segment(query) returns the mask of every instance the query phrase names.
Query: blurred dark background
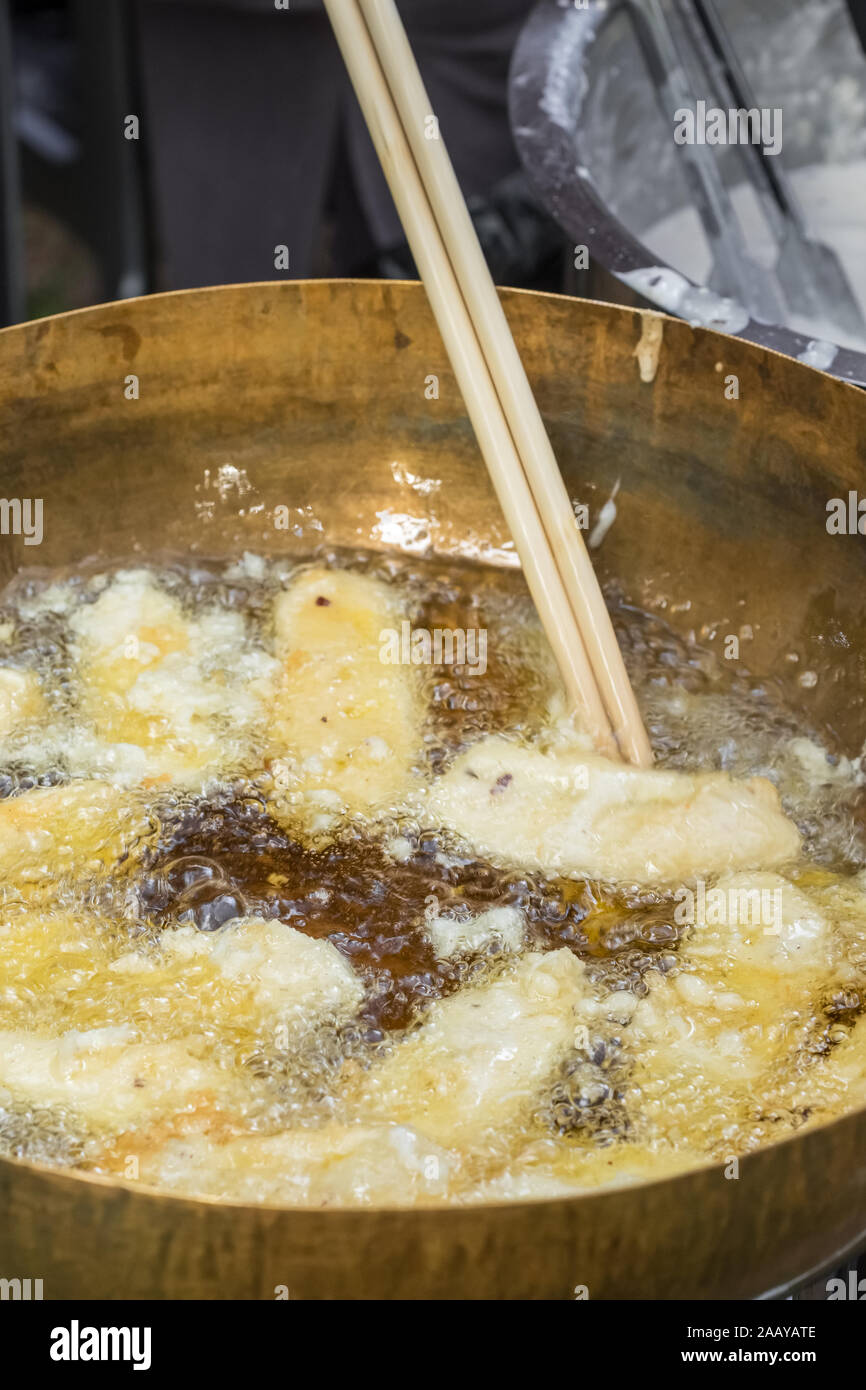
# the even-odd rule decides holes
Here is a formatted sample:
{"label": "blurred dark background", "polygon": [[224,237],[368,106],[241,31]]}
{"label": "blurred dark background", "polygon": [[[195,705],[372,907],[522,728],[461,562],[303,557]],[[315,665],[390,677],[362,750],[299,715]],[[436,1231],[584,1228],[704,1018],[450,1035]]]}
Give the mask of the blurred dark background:
{"label": "blurred dark background", "polygon": [[[415,277],[415,269],[320,0],[237,0],[0,0],[0,325],[159,289],[308,276]],[[539,205],[519,164],[508,122],[507,87],[510,56],[535,0],[399,0],[399,6],[496,283],[641,303],[594,260],[589,270],[574,270],[574,248]],[[862,40],[866,37],[866,0],[845,0]],[[277,247],[287,247],[287,259],[275,264]]]}
{"label": "blurred dark background", "polygon": [[[0,323],[11,322],[159,289],[309,275],[414,276],[414,267],[320,0],[292,0],[288,12],[271,0],[0,0]],[[507,76],[511,52],[533,0],[402,0],[401,7],[445,139],[497,282],[556,291],[574,287],[561,233],[538,206],[521,171],[507,122]],[[289,268],[274,268],[277,246],[287,247]]]}

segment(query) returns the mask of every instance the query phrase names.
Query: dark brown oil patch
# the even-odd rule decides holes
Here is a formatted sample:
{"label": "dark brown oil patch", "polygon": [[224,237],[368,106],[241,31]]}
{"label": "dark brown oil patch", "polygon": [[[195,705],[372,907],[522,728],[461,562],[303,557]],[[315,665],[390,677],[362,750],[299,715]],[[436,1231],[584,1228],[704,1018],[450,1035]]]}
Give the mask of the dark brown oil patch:
{"label": "dark brown oil patch", "polygon": [[313,937],[328,939],[369,983],[363,1022],[376,1031],[407,1027],[426,1003],[455,991],[473,968],[468,962],[437,960],[425,926],[425,914],[470,918],[494,906],[514,905],[525,914],[529,949],[548,950],[566,947],[587,960],[594,974],[609,977],[612,988],[640,988],[642,973],[677,945],[678,934],[662,906],[615,896],[585,883],[510,874],[478,859],[443,856],[444,843],[433,833],[421,835],[406,863],[392,862],[377,842],[349,832],[339,842],[314,850],[294,840],[271,819],[260,800],[254,797],[213,802],[202,800],[165,828],[158,848],[150,853],[138,885],[143,915],[160,926],[177,919],[211,932],[240,914],[277,919]]}

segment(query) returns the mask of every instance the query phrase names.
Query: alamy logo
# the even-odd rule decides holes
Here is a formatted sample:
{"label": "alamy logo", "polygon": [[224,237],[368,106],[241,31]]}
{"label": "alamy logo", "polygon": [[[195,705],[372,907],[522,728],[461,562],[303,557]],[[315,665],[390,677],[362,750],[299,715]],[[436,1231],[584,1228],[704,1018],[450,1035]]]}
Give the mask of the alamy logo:
{"label": "alamy logo", "polygon": [[829,1279],[826,1284],[827,1301],[866,1301],[866,1278],[858,1279],[858,1272],[856,1268],[848,1269],[846,1285],[846,1280],[838,1276]]}
{"label": "alamy logo", "polygon": [[43,499],[8,499],[2,498],[0,502],[0,535],[23,535],[25,545],[40,545],[43,538]]}
{"label": "alamy logo", "polygon": [[484,675],[487,668],[487,629],[439,629],[413,628],[408,621],[403,621],[399,632],[395,629],[383,629],[379,634],[380,649],[379,659],[384,664],[455,666],[466,668],[469,675]]}
{"label": "alamy logo", "polygon": [[832,535],[845,534],[849,535],[866,534],[866,498],[861,499],[856,491],[852,490],[847,493],[847,498],[832,498],[826,504],[827,517],[825,530]]}
{"label": "alamy logo", "polygon": [[56,1361],[121,1361],[132,1362],[134,1371],[150,1369],[152,1329],[148,1327],[103,1327],[87,1326],[81,1327],[78,1320],[72,1320],[68,1327],[58,1326],[51,1330],[50,1358]]}
{"label": "alamy logo", "polygon": [[705,100],[697,100],[694,111],[690,108],[678,108],[674,114],[674,140],[677,145],[710,145],[761,144],[766,155],[777,156],[782,150],[782,108],[746,108],[726,109],[708,106]]}
{"label": "alamy logo", "polygon": [[0,1301],[36,1301],[43,1300],[43,1279],[0,1278]]}
{"label": "alamy logo", "polygon": [[762,926],[766,935],[780,935],[782,923],[782,888],[765,889],[740,887],[708,888],[703,880],[697,879],[694,891],[687,887],[678,888],[674,896],[677,905],[674,911],[674,921],[679,925],[711,926],[715,925]]}

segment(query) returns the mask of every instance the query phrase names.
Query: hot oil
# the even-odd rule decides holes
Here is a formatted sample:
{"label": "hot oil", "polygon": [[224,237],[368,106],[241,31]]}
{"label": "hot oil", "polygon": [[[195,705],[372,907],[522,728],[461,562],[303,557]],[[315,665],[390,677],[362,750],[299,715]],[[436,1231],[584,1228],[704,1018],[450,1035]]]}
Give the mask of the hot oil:
{"label": "hot oil", "polygon": [[[255,728],[236,741],[227,733],[223,765],[201,787],[157,782],[145,789],[154,827],[121,866],[95,863],[77,877],[59,876],[39,909],[47,919],[87,907],[99,920],[74,979],[57,990],[47,969],[0,1010],[0,1026],[57,1031],[111,1026],[129,1017],[148,1038],[176,1036],[183,1025],[174,996],[149,994],[146,978],[126,992],[106,986],[106,971],[125,951],[157,949],[161,934],[180,925],[213,934],[237,917],[271,918],[336,946],[366,983],[365,1005],[353,1023],[330,1027],[289,1050],[268,1031],[236,1020],[204,1032],[211,1054],[252,1088],[241,1123],[266,1129],[331,1113],[345,1057],[366,1066],[422,1019],[427,1005],[504,967],[496,947],[471,959],[437,960],[424,923],[432,915],[473,916],[493,906],[514,905],[525,915],[529,950],[567,948],[583,959],[596,987],[646,996],[648,977],[676,977],[683,939],[670,894],[503,871],[462,851],[433,827],[401,815],[386,824],[347,817],[313,839],[291,835],[269,812],[270,771],[256,756]],[[685,641],[662,621],[613,599],[614,621],[663,766],[769,775],[806,834],[809,862],[845,872],[863,865],[862,794],[856,769],[829,768],[790,749],[805,732],[777,686],[724,667],[698,643]],[[428,710],[419,765],[424,776],[439,772],[457,752],[490,731],[524,738],[563,713],[559,683],[520,576],[513,572],[376,555],[326,553],[316,561],[360,570],[395,586],[414,629],[485,632],[486,669],[440,664],[416,669]],[[76,649],[69,637],[69,614],[104,593],[110,574],[84,572],[26,580],[6,596],[4,662],[38,672],[46,698],[44,718],[5,744],[5,796],[79,776],[90,755],[77,710]],[[630,1068],[627,1033],[608,1028],[572,1057],[535,1119],[538,1132],[559,1136],[564,1151],[604,1149],[636,1133],[626,1105]],[[269,651],[271,600],[291,580],[291,567],[246,556],[241,562],[166,562],[153,568],[160,585],[192,616],[213,608],[242,615],[250,647]],[[80,1163],[93,1139],[66,1114],[25,1107],[0,1093],[0,1145],[5,1151]],[[866,992],[851,984],[815,1002],[816,1056],[852,1026]],[[804,1105],[793,1102],[770,1121],[759,1098],[737,1120],[744,1145],[802,1121]],[[33,888],[5,885],[6,896],[25,909]],[[797,1055],[792,1074],[808,1071],[808,1058]],[[789,1075],[777,1095],[796,1092]],[[710,1132],[695,1139],[712,1149]]]}
{"label": "hot oil", "polygon": [[[537,950],[568,948],[592,961],[594,975],[616,987],[638,987],[643,969],[669,967],[668,955],[681,933],[673,923],[672,904],[651,895],[624,895],[602,885],[508,874],[484,861],[454,855],[439,834],[400,825],[402,842],[412,847],[408,858],[395,863],[383,844],[350,825],[329,845],[312,849],[293,840],[270,818],[262,801],[229,798],[219,805],[210,800],[190,806],[172,822],[165,821],[160,846],[150,856],[139,886],[143,913],[160,926],[176,919],[210,932],[232,917],[250,915],[276,918],[315,937],[324,936],[340,949],[369,983],[370,993],[362,1017],[371,1039],[380,1039],[382,1032],[410,1026],[426,1002],[447,995],[467,981],[467,966],[437,959],[424,926],[430,912],[458,918],[474,916],[492,907],[516,906],[528,923],[527,944]],[[495,954],[476,963],[476,972],[492,965]]]}

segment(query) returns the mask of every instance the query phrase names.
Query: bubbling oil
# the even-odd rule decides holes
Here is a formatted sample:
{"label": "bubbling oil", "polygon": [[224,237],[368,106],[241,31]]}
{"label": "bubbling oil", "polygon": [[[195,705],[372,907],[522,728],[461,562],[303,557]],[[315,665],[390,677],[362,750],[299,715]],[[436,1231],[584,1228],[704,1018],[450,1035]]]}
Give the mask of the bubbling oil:
{"label": "bubbling oil", "polygon": [[[461,922],[495,907],[515,907],[526,924],[525,950],[544,953],[565,948],[581,959],[597,997],[646,999],[653,981],[672,986],[682,969],[683,928],[669,891],[509,871],[486,861],[404,807],[385,818],[356,813],[331,817],[324,828],[298,835],[273,815],[274,768],[260,750],[267,745],[268,698],[233,718],[233,686],[226,685],[226,707],[209,715],[220,748],[186,781],[143,770],[135,749],[107,749],[83,696],[80,616],[107,594],[118,572],[89,566],[65,573],[23,575],[7,590],[0,615],[0,662],[39,685],[39,711],[3,735],[0,799],[91,778],[120,782],[141,813],[133,836],[124,809],[98,848],[76,864],[45,861],[38,874],[20,875],[12,862],[2,887],[5,914],[0,932],[0,1029],[63,1038],[131,1027],[139,1041],[156,1047],[194,1035],[193,1057],[232,1079],[225,1106],[189,1102],[183,1121],[155,1127],[163,1139],[208,1124],[216,1132],[272,1135],[290,1126],[319,1126],[340,1112],[345,1073],[363,1073],[420,1027],[431,1004],[498,975],[508,964],[498,942],[466,956],[438,957],[427,926],[431,911]],[[721,666],[711,653],[613,595],[612,616],[661,766],[768,776],[806,837],[801,873],[822,884],[864,868],[860,765],[827,763],[821,752],[826,731],[805,728],[773,684]],[[417,670],[425,712],[416,775],[436,777],[460,751],[490,732],[526,739],[564,712],[558,677],[520,575],[509,571],[360,552],[322,551],[314,564],[363,574],[390,586],[414,629],[486,632],[486,670],[435,662]],[[281,923],[337,949],[363,983],[363,1001],[350,1018],[326,1015],[288,1039],[237,990],[222,987],[206,960],[184,975],[166,966],[159,946],[178,930],[215,939],[239,918]],[[516,1155],[550,1144],[576,1183],[593,1185],[593,1156],[621,1149],[646,1157],[671,1146],[663,1133],[629,1104],[635,1060],[626,1025],[600,1020],[564,1062],[520,1134],[508,1137],[476,1172],[506,1171]],[[208,615],[215,645],[192,656],[184,678],[208,688],[233,666],[240,681],[265,683],[275,662],[272,606],[298,573],[289,563],[246,556],[231,561],[167,558],[142,568],[191,625]],[[756,1146],[809,1121],[815,1062],[852,1035],[866,999],[866,935],[852,925],[839,950],[846,966],[800,1018],[797,1044],[765,1081],[765,1091],[697,1123],[688,1146],[689,1160]],[[0,1084],[0,1152],[114,1172],[134,1141],[89,1121],[70,1106],[27,1099]],[[493,1182],[457,1196],[503,1195]],[[824,1086],[825,1108],[836,1103],[836,1090]]]}

